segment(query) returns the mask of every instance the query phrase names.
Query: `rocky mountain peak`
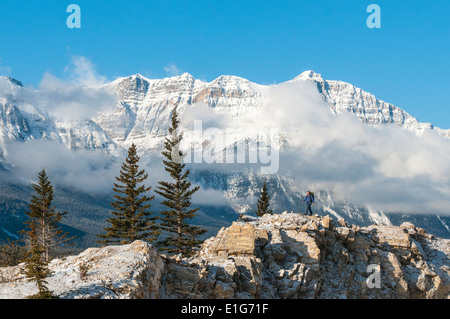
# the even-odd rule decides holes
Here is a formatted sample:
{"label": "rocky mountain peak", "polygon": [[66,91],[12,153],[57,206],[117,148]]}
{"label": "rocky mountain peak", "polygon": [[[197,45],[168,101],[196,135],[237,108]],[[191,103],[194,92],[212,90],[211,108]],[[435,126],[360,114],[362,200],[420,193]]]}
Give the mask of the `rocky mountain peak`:
{"label": "rocky mountain peak", "polygon": [[220,76],[211,82],[211,84],[227,85],[229,83],[237,84],[242,83],[246,83],[246,84],[250,83],[250,81],[241,77],[236,76],[232,75],[222,75]]}
{"label": "rocky mountain peak", "polygon": [[195,79],[190,73],[186,72],[182,73],[181,75],[175,76],[180,78],[182,79],[186,79],[190,81],[192,80],[196,80]]}
{"label": "rocky mountain peak", "polygon": [[309,80],[317,82],[324,82],[322,75],[311,70],[309,70],[302,72],[302,73],[293,79],[294,80]]}
{"label": "rocky mountain peak", "polygon": [[11,77],[1,76],[0,77],[0,99],[9,96],[15,96],[19,90],[23,89],[23,84],[19,81]]}
{"label": "rocky mountain peak", "polygon": [[141,101],[145,95],[148,91],[150,84],[150,80],[146,78],[139,74],[137,74],[124,78],[120,79],[115,86],[115,89],[121,99],[127,99],[132,98],[137,99],[141,98]]}
{"label": "rocky mountain peak", "polygon": [[23,83],[18,80],[14,78],[5,76],[0,76],[0,81],[7,81],[17,86],[22,87],[23,87]]}

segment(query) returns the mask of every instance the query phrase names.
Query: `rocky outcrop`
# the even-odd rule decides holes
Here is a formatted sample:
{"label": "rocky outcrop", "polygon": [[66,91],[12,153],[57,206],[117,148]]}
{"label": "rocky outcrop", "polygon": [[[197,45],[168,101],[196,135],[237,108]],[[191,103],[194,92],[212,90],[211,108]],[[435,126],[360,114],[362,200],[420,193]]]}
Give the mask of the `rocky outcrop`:
{"label": "rocky outcrop", "polygon": [[[158,298],[160,291],[164,267],[163,261],[153,246],[141,241],[137,241],[129,245],[117,246],[110,246],[102,248],[91,248],[76,256],[72,256],[62,259],[55,259],[48,265],[52,273],[47,279],[49,289],[59,298],[70,299],[129,299]],[[24,263],[14,267],[0,268],[0,298],[20,299],[38,293],[35,283],[27,281],[23,273]]]}
{"label": "rocky outcrop", "polygon": [[[152,245],[139,240],[129,245],[90,249],[77,256],[50,262],[52,273],[48,281],[49,289],[62,298],[270,298],[450,298],[450,240],[436,238],[410,223],[404,223],[400,227],[375,225],[363,228],[353,225],[347,225],[344,220],[335,221],[329,217],[305,216],[286,212],[278,215],[268,215],[258,218],[247,217],[219,231],[217,235],[205,241],[197,255],[189,258],[160,255]],[[0,298],[21,298],[36,292],[33,284],[27,282],[21,272],[23,265],[0,269]]]}

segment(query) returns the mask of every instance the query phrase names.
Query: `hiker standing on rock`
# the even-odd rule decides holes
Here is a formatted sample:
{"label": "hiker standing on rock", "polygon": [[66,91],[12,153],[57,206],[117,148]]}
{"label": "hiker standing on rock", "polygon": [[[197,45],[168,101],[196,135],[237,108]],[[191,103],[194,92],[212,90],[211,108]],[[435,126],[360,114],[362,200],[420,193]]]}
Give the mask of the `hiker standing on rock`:
{"label": "hiker standing on rock", "polygon": [[310,214],[311,217],[312,215],[311,205],[313,205],[315,204],[314,196],[314,193],[308,191],[306,196],[304,200],[302,201],[303,203],[306,202],[307,206],[306,210],[305,215],[308,215],[308,211]]}

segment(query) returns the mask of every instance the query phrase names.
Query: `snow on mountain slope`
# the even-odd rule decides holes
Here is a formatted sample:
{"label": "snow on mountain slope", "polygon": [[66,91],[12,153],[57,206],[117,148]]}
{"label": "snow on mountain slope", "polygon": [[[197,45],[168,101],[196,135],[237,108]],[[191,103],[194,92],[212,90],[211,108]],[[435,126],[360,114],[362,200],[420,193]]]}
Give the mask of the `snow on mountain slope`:
{"label": "snow on mountain slope", "polygon": [[7,144],[17,141],[23,141],[39,139],[59,139],[58,130],[47,113],[38,107],[20,100],[20,95],[23,90],[26,90],[19,81],[8,77],[0,77],[0,157],[3,157],[7,151]]}
{"label": "snow on mountain slope", "polygon": [[[74,145],[79,148],[113,150],[121,146],[125,148],[134,143],[146,150],[156,149],[162,142],[168,127],[170,112],[175,105],[185,107],[198,103],[202,103],[218,112],[237,117],[259,111],[264,108],[268,87],[254,83],[236,76],[222,76],[208,83],[197,79],[187,73],[181,75],[162,79],[149,79],[139,74],[118,79],[106,85],[113,88],[118,96],[116,106],[98,113],[87,126],[86,118],[75,124],[74,120],[67,121],[55,120],[42,106],[22,100],[20,96],[21,91],[26,90],[19,81],[6,77],[0,77],[0,146],[5,149],[4,145],[10,142],[37,139],[58,140],[68,145],[75,140],[78,141]],[[355,114],[362,122],[370,125],[389,124],[396,124],[420,135],[426,130],[436,130],[445,137],[450,137],[450,130],[435,128],[432,124],[420,122],[402,109],[378,99],[373,95],[345,82],[325,80],[321,75],[311,71],[306,71],[290,81],[308,81],[315,84],[319,93],[328,104],[332,112],[336,114],[347,112]],[[70,127],[72,131],[71,138],[67,136]],[[97,132],[89,137],[89,130]],[[76,136],[78,132],[82,136]]]}
{"label": "snow on mountain slope", "polygon": [[139,74],[117,80],[110,84],[114,87],[119,97],[118,102],[115,109],[100,113],[94,120],[101,126],[116,143],[128,146],[134,143],[142,148],[147,150],[155,148],[163,139],[167,131],[171,109],[176,106],[186,106],[198,103],[203,103],[220,112],[227,112],[236,117],[250,109],[262,107],[262,95],[258,88],[259,86],[247,80],[233,76],[222,76],[209,83],[194,79],[192,75],[185,73],[183,75],[163,79],[151,80]]}
{"label": "snow on mountain slope", "polygon": [[23,142],[34,140],[43,140],[54,141],[65,144],[70,149],[77,149],[98,150],[105,151],[111,154],[118,154],[119,148],[109,137],[103,129],[90,119],[74,119],[61,121],[52,116],[38,101],[29,101],[33,97],[34,90],[25,87],[17,80],[7,77],[0,77],[0,158],[7,154],[8,143]]}
{"label": "snow on mountain slope", "polygon": [[[435,128],[431,123],[420,123],[412,116],[403,110],[389,103],[379,100],[373,95],[346,82],[331,80],[325,80],[321,75],[311,71],[305,71],[293,80],[309,81],[313,82],[322,96],[328,103],[331,109],[334,113],[351,112],[355,114],[363,123],[373,125],[394,123],[407,129],[413,131],[419,135],[425,130],[431,130]],[[437,128],[436,129],[445,137],[450,137],[450,130],[444,130]]]}
{"label": "snow on mountain slope", "polygon": [[[200,102],[220,113],[225,113],[233,117],[255,114],[264,108],[270,86],[260,85],[236,76],[222,76],[210,82],[200,81],[187,73],[181,75],[162,79],[149,79],[139,74],[118,79],[106,85],[113,87],[118,95],[118,102],[115,108],[99,113],[93,120],[104,129],[112,140],[123,147],[127,147],[133,143],[146,150],[155,149],[161,144],[166,133],[171,109],[176,106],[187,107]],[[373,95],[345,82],[325,80],[321,75],[311,71],[305,71],[294,79],[286,82],[305,81],[314,83],[318,92],[327,103],[334,114],[339,114],[346,112],[355,114],[362,122],[370,125],[395,124],[421,135],[424,131],[435,130],[444,136],[450,138],[450,130],[435,128],[432,124],[419,122],[412,116],[403,110],[393,105],[380,100]]]}
{"label": "snow on mountain slope", "polygon": [[56,125],[59,131],[59,136],[62,141],[68,148],[73,149],[103,150],[110,154],[117,154],[117,146],[100,126],[91,120],[79,120],[75,121],[65,121],[67,122],[56,121]]}
{"label": "snow on mountain slope", "polygon": [[0,76],[0,94],[2,97],[10,95],[11,96],[16,96],[18,91],[19,91],[23,88],[23,84],[19,81],[15,79],[10,77]]}

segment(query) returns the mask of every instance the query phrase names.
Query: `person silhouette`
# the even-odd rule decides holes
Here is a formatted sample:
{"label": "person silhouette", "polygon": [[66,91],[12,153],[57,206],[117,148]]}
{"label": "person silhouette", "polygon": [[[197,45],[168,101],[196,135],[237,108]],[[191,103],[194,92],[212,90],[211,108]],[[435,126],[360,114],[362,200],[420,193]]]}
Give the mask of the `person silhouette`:
{"label": "person silhouette", "polygon": [[308,191],[306,196],[304,200],[302,202],[304,203],[305,201],[307,205],[305,215],[308,215],[308,211],[310,216],[312,216],[312,212],[311,205],[314,205],[315,203],[314,197],[310,191]]}

